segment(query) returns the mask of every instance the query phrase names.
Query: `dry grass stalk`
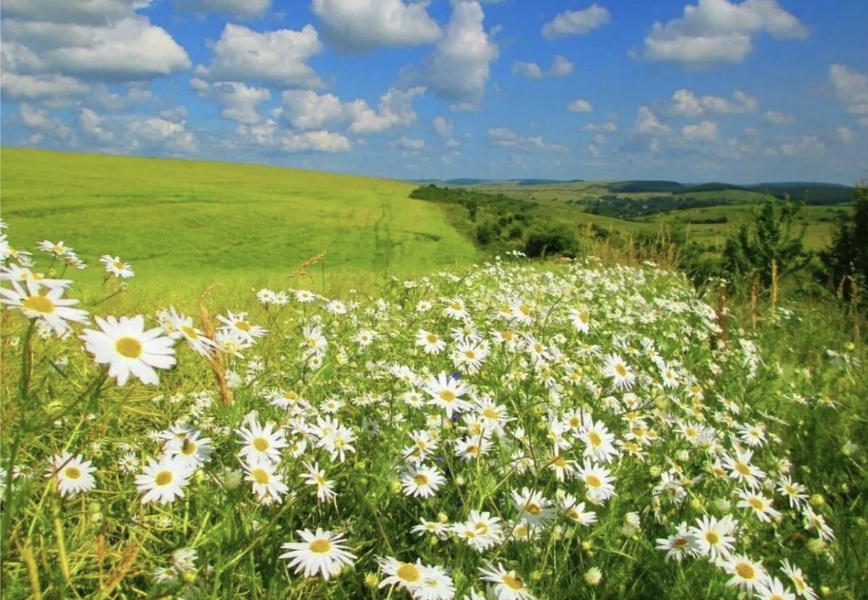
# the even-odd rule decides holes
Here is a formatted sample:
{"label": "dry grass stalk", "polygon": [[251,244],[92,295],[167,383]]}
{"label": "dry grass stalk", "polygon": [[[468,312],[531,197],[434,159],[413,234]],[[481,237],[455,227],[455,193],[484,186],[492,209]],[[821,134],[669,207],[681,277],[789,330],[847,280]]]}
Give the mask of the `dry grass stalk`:
{"label": "dry grass stalk", "polygon": [[[229,405],[232,401],[232,393],[228,386],[226,381],[225,366],[223,356],[220,352],[215,352],[209,361],[221,399],[224,405]],[[205,300],[213,290],[216,284],[213,284],[205,289],[199,298],[198,303],[203,331],[207,337],[213,341],[216,341],[216,332],[205,304]]]}
{"label": "dry grass stalk", "polygon": [[307,272],[308,268],[324,260],[327,252],[327,250],[325,250],[319,254],[308,259],[292,271],[288,277],[290,279],[302,276],[308,273]]}

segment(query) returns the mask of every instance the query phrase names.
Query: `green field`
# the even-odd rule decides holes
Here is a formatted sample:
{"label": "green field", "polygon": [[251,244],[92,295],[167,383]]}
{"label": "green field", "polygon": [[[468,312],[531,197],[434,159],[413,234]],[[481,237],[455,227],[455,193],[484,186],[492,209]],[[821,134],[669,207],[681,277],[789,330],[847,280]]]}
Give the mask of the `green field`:
{"label": "green field", "polygon": [[135,269],[137,282],[165,285],[189,277],[201,285],[214,279],[259,284],[286,285],[286,276],[308,259],[326,252],[325,260],[314,267],[317,276],[357,278],[386,273],[409,276],[470,263],[477,257],[473,246],[448,225],[439,207],[406,198],[413,186],[401,182],[252,165],[77,154],[6,148],[2,149],[2,217],[8,224],[11,244],[30,250],[42,239],[62,240],[92,266],[102,254],[118,255]]}

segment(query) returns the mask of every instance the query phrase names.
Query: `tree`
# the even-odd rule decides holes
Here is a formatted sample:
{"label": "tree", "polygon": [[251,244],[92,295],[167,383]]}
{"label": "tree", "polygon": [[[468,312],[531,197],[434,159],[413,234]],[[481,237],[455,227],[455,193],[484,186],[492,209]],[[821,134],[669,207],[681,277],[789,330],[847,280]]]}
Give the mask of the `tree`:
{"label": "tree", "polygon": [[811,254],[804,249],[804,237],[807,226],[803,226],[800,232],[795,232],[796,218],[801,208],[801,204],[792,202],[788,199],[782,202],[770,196],[753,209],[753,221],[741,226],[737,234],[728,238],[725,243],[722,266],[727,276],[731,277],[740,275],[746,277],[758,272],[761,286],[766,289],[772,286],[773,274],[776,270],[778,277],[782,278],[805,268],[811,260]]}
{"label": "tree", "polygon": [[856,186],[853,195],[856,209],[850,214],[842,212],[838,217],[830,246],[819,254],[823,267],[820,272],[820,279],[843,292],[845,299],[849,299],[852,293],[854,280],[858,281],[868,296],[868,180]]}
{"label": "tree", "polygon": [[578,251],[579,245],[574,229],[565,223],[554,223],[536,227],[529,233],[524,252],[529,257],[540,257],[551,256],[559,254],[570,257],[574,257]]}

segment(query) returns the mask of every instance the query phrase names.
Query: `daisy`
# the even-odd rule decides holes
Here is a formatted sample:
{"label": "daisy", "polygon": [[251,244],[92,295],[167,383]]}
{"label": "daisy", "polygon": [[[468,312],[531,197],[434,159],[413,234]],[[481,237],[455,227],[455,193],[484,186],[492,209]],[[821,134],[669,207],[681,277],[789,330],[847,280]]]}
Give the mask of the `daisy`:
{"label": "daisy", "polygon": [[455,412],[466,412],[472,408],[470,402],[461,399],[461,396],[470,391],[471,389],[457,379],[448,376],[444,373],[440,373],[437,377],[432,376],[428,379],[425,390],[432,398],[428,403],[442,408],[446,411],[446,418],[450,420]]}
{"label": "daisy", "polygon": [[405,470],[401,480],[402,485],[405,495],[409,496],[425,498],[434,496],[445,480],[442,474],[435,468],[422,465],[418,467]]}
{"label": "daisy", "polygon": [[295,573],[309,577],[319,574],[326,580],[336,575],[345,567],[351,566],[357,557],[351,553],[345,543],[344,534],[337,534],[317,528],[315,534],[308,529],[295,531],[303,541],[299,543],[284,543],[281,548],[289,551],[278,557],[290,560],[289,566],[294,567]]}
{"label": "daisy", "polygon": [[456,297],[445,301],[446,303],[444,310],[444,315],[457,319],[465,319],[468,315],[464,301],[460,298]]}
{"label": "daisy", "polygon": [[426,354],[438,354],[446,348],[446,343],[438,334],[421,329],[417,332],[416,339],[416,346],[421,346]]}
{"label": "daisy", "polygon": [[55,477],[61,497],[91,491],[95,486],[95,479],[92,474],[95,470],[90,461],[85,461],[81,455],[74,456],[66,452],[61,455],[56,455],[52,460],[50,466],[46,472],[46,477]]}
{"label": "daisy", "polygon": [[574,308],[569,310],[569,317],[574,328],[579,332],[585,334],[589,333],[590,329],[590,317],[589,312],[585,309],[576,309]]}
{"label": "daisy", "polygon": [[452,531],[475,550],[480,553],[503,542],[503,533],[499,518],[491,516],[489,512],[481,512],[474,510],[467,521],[452,526]]}
{"label": "daisy", "polygon": [[789,504],[791,508],[801,509],[804,505],[808,497],[805,493],[806,489],[803,485],[792,481],[791,477],[787,476],[779,478],[777,490],[788,499]]}
{"label": "daisy", "polygon": [[697,519],[696,524],[689,529],[689,533],[694,539],[698,554],[709,557],[713,560],[723,560],[728,558],[733,548],[736,539],[731,534],[738,523],[728,515],[720,520],[707,515]]}
{"label": "daisy", "polygon": [[412,595],[420,588],[426,567],[421,563],[421,559],[417,559],[415,563],[406,563],[398,560],[392,557],[377,557],[376,560],[380,568],[387,577],[380,582],[378,587],[383,588],[389,586],[397,586],[406,590]]}
{"label": "daisy", "polygon": [[728,455],[724,455],[722,461],[723,465],[730,473],[731,478],[746,484],[753,489],[758,489],[760,486],[760,480],[765,478],[766,474],[756,467],[750,464],[753,455],[753,451],[749,450],[742,452],[736,448],[735,457]]}
{"label": "daisy", "polygon": [[99,260],[104,266],[107,272],[115,277],[123,278],[126,279],[134,276],[134,272],[129,264],[123,262],[117,257],[112,257],[109,255],[104,255]]}
{"label": "daisy", "polygon": [[760,564],[743,555],[734,555],[720,565],[721,567],[732,575],[727,584],[731,586],[735,586],[750,591],[756,591],[769,580],[769,576],[764,567]]}
{"label": "daisy", "polygon": [[87,311],[71,308],[79,300],[61,298],[64,292],[64,287],[50,287],[46,290],[41,290],[40,287],[47,287],[36,279],[26,279],[23,288],[19,281],[11,280],[12,289],[0,288],[0,302],[12,309],[20,310],[28,319],[39,319],[52,328],[59,336],[70,330],[69,321],[84,324],[88,323]]}
{"label": "daisy", "polygon": [[587,498],[592,502],[600,504],[604,502],[616,494],[612,483],[614,479],[611,475],[609,470],[605,468],[585,460],[584,466],[577,469],[577,476],[587,485]]}
{"label": "daisy", "polygon": [[241,442],[246,445],[238,452],[238,457],[252,459],[264,456],[274,463],[280,462],[281,458],[280,450],[288,445],[281,428],[275,431],[275,424],[269,422],[263,427],[253,418],[248,418],[247,427],[238,428],[237,432],[241,437]]}
{"label": "daisy", "polygon": [[227,329],[239,332],[244,336],[248,338],[252,341],[253,338],[264,337],[268,331],[257,325],[252,325],[246,318],[248,313],[242,312],[234,315],[231,311],[227,311],[228,316],[217,315],[217,319],[223,323]]}
{"label": "daisy", "polygon": [[85,329],[81,336],[87,350],[94,355],[96,364],[109,364],[108,375],[116,378],[118,386],[124,386],[132,374],[146,384],[159,384],[159,379],[154,369],[168,369],[176,363],[172,339],[164,336],[161,328],[155,328],[145,331],[143,315],[138,315],[131,318],[123,316],[119,319],[109,315],[105,320],[99,317],[94,318],[102,331]]}
{"label": "daisy", "polygon": [[454,583],[444,567],[437,565],[425,566],[422,572],[422,580],[420,585],[413,595],[414,600],[451,600],[454,596],[455,592]]}
{"label": "daisy", "polygon": [[158,463],[153,459],[148,459],[148,463],[143,469],[143,473],[136,476],[136,485],[139,493],[144,494],[141,501],[142,505],[156,500],[161,504],[167,504],[184,495],[183,488],[187,486],[196,469],[177,457],[163,456]]}
{"label": "daisy", "polygon": [[816,529],[819,535],[823,540],[831,542],[835,537],[833,530],[827,525],[823,516],[814,512],[810,505],[804,507],[802,512],[804,519],[806,530]]}
{"label": "daisy", "polygon": [[585,511],[585,502],[578,502],[576,498],[570,494],[564,494],[561,502],[561,506],[566,516],[580,525],[589,526],[597,521],[597,515],[592,511]]}
{"label": "daisy", "polygon": [[611,354],[606,357],[602,372],[603,375],[612,379],[616,389],[621,390],[631,390],[637,377],[632,371],[623,359],[619,355]]}
{"label": "daisy", "polygon": [[309,485],[315,485],[317,488],[317,498],[319,502],[327,502],[337,495],[334,491],[333,486],[333,482],[327,480],[325,476],[325,471],[319,468],[318,463],[312,465],[304,462],[304,466],[308,472],[305,476],[305,482]]}
{"label": "daisy", "polygon": [[420,524],[415,526],[410,530],[417,535],[431,534],[444,541],[448,535],[448,529],[447,525],[438,521],[428,521],[422,517]]}
{"label": "daisy", "polygon": [[259,504],[268,505],[275,501],[280,503],[283,497],[289,490],[287,485],[281,481],[280,477],[276,472],[277,466],[266,458],[256,457],[248,464],[242,464],[243,468],[247,475],[244,480],[251,482],[253,486],[253,492],[258,495]]}
{"label": "daisy", "polygon": [[584,457],[589,458],[601,463],[606,463],[619,453],[613,444],[615,438],[613,434],[609,432],[603,423],[589,419],[589,421],[579,433],[579,437],[586,445],[584,453]]}
{"label": "daisy", "polygon": [[554,509],[550,505],[550,501],[543,496],[541,492],[531,490],[524,486],[520,493],[514,490],[512,492],[513,501],[515,506],[520,512],[517,518],[526,520],[530,527],[542,526],[553,518],[555,513]]}
{"label": "daisy", "polygon": [[536,600],[535,596],[530,593],[524,585],[523,581],[516,574],[514,570],[507,571],[503,566],[502,563],[498,563],[496,567],[488,562],[486,567],[480,567],[480,573],[483,580],[494,583],[493,590],[495,596],[497,600]]}
{"label": "daisy", "polygon": [[803,598],[810,600],[817,600],[816,592],[809,586],[801,569],[791,564],[788,560],[783,559],[781,567],[784,572],[790,579],[799,595]]}
{"label": "daisy", "polygon": [[761,584],[755,592],[757,600],[796,600],[796,595],[789,591],[779,579],[775,578],[770,578],[763,584]]}
{"label": "daisy", "polygon": [[167,318],[164,325],[164,330],[168,323],[170,331],[166,333],[174,339],[185,339],[191,349],[206,358],[211,358],[217,346],[215,342],[206,336],[204,332],[194,327],[192,317],[181,315],[178,314],[172,306],[167,310]]}
{"label": "daisy", "polygon": [[755,515],[763,522],[770,522],[771,519],[776,519],[781,516],[780,512],[772,508],[772,501],[764,496],[759,492],[757,492],[741,489],[737,492],[740,499],[736,506],[743,508],[747,508],[752,509]]}
{"label": "daisy", "polygon": [[213,451],[210,438],[198,438],[201,434],[197,429],[186,433],[181,439],[176,437],[170,440],[165,444],[164,449],[165,454],[169,456],[175,456],[184,462],[195,468],[203,466],[209,459],[210,455]]}
{"label": "daisy", "polygon": [[673,559],[680,563],[683,558],[695,556],[699,553],[694,537],[690,534],[686,523],[681,523],[678,527],[675,534],[666,538],[661,538],[656,540],[657,544],[656,549],[662,551],[666,551],[665,561]]}

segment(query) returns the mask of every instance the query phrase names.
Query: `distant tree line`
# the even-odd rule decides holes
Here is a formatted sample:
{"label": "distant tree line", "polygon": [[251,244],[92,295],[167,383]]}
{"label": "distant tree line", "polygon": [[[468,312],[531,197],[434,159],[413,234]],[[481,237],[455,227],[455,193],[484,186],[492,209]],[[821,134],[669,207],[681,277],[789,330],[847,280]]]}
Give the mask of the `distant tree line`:
{"label": "distant tree line", "polygon": [[[729,200],[714,199],[677,195],[656,196],[639,199],[622,197],[612,194],[608,194],[599,198],[582,201],[587,211],[591,214],[629,220],[633,220],[657,214],[696,208],[704,208],[733,203]],[[704,220],[701,222],[726,223],[728,219],[724,216],[711,220]]]}

